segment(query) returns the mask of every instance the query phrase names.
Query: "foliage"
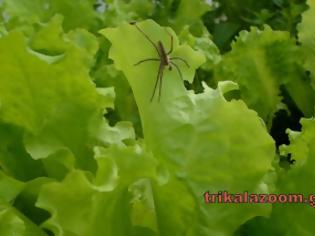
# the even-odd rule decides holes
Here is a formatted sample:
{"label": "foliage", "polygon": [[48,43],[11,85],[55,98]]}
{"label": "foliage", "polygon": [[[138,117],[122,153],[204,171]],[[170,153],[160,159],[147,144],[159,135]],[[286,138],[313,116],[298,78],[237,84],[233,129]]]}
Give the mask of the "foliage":
{"label": "foliage", "polygon": [[[218,2],[209,0],[110,0],[106,1],[82,0],[78,1],[38,0],[33,1],[1,0],[0,6],[0,236],[75,236],[132,235],[136,236],[181,235],[199,236],[288,235],[313,235],[315,231],[312,225],[315,210],[307,204],[205,204],[204,193],[226,191],[233,193],[291,193],[314,194],[315,136],[314,114],[315,96],[314,87],[315,34],[311,23],[315,20],[315,1],[309,0],[306,4],[303,0],[243,1],[227,0]],[[157,76],[160,61],[148,61],[135,66],[138,61],[159,56],[151,42],[140,32],[139,27],[155,42],[160,42],[168,52],[173,42],[174,49],[169,57],[181,57],[172,68],[164,67],[161,85],[161,100],[157,95],[150,101]]]}

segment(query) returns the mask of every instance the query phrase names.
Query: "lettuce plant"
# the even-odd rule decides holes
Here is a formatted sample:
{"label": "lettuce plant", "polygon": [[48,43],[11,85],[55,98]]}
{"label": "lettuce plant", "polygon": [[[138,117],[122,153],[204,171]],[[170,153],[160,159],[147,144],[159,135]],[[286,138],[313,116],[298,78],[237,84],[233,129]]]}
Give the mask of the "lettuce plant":
{"label": "lettuce plant", "polygon": [[[232,193],[283,194],[298,193],[306,195],[315,194],[314,175],[314,109],[315,95],[313,85],[314,75],[315,35],[312,25],[315,14],[315,1],[271,1],[267,4],[246,0],[248,8],[233,1],[222,1],[222,5],[213,1],[191,1],[185,0],[149,1],[62,1],[40,0],[24,2],[3,0],[0,4],[1,19],[0,28],[0,236],[113,236],[126,235],[143,236],[176,235],[180,236],[311,235],[315,233],[312,223],[315,211],[311,204],[270,203],[266,204],[206,203],[205,192],[216,193],[225,191]],[[136,21],[137,26],[155,43],[160,41],[168,52],[172,35],[174,49],[169,57],[182,57],[187,64],[177,60],[178,68],[164,69],[160,99],[150,100],[157,76],[159,61],[150,61],[134,66],[140,60],[157,57],[156,49],[130,21]],[[237,12],[245,15],[240,18],[234,16]],[[219,26],[227,31],[218,31]]]}

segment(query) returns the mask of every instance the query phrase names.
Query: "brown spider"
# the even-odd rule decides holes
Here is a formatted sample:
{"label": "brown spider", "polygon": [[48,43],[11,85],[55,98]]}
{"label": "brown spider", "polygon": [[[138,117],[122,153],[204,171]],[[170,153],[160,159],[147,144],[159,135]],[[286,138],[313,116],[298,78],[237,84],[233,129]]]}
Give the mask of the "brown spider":
{"label": "brown spider", "polygon": [[170,37],[171,42],[170,49],[167,53],[162,42],[158,41],[156,45],[150,38],[136,23],[137,22],[133,22],[129,24],[131,24],[135,26],[154,47],[158,55],[158,58],[149,58],[141,60],[138,62],[134,64],[136,66],[144,62],[151,61],[158,61],[160,62],[156,80],[155,83],[153,92],[150,101],[151,103],[153,99],[157,88],[158,82],[159,84],[159,94],[158,101],[160,101],[162,86],[162,82],[164,70],[167,66],[170,71],[172,70],[172,66],[174,66],[178,72],[181,79],[183,79],[182,73],[181,72],[178,66],[173,60],[179,60],[183,62],[188,68],[190,67],[186,60],[180,57],[170,57],[170,55],[173,51],[173,36],[166,30]]}

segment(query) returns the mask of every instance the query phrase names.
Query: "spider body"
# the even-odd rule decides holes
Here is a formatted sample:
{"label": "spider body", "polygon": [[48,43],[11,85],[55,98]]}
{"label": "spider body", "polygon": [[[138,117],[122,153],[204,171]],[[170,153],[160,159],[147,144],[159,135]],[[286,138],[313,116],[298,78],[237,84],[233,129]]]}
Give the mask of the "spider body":
{"label": "spider body", "polygon": [[170,62],[170,59],[165,50],[163,45],[161,41],[158,41],[158,47],[160,59],[162,64],[164,64],[166,66],[170,66],[169,68],[171,68]]}
{"label": "spider body", "polygon": [[174,66],[178,72],[181,79],[183,79],[182,74],[178,66],[174,61],[175,60],[179,60],[183,62],[189,69],[189,63],[188,65],[187,61],[180,57],[171,57],[170,55],[173,51],[173,36],[167,31],[165,31],[169,34],[170,38],[170,48],[168,52],[166,51],[162,41],[158,41],[157,43],[154,43],[148,35],[139,27],[138,28],[137,24],[134,22],[130,24],[135,25],[135,26],[138,30],[151,44],[155,49],[157,53],[158,58],[149,58],[141,60],[135,64],[134,65],[136,66],[149,61],[155,61],[159,62],[159,67],[156,80],[155,83],[154,88],[150,101],[152,102],[153,99],[158,85],[159,83],[159,91],[158,100],[160,100],[162,87],[162,84],[164,69],[167,68],[171,71],[173,67]]}

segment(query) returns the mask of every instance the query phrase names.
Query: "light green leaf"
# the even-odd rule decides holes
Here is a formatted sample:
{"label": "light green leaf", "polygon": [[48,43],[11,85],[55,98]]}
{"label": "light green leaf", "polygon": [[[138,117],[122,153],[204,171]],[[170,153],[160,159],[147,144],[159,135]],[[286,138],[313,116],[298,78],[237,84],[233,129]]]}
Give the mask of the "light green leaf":
{"label": "light green leaf", "polygon": [[210,7],[205,1],[201,0],[197,0],[193,2],[189,0],[181,0],[177,9],[176,9],[174,22],[172,25],[176,31],[177,32],[181,30],[183,26],[188,25],[192,25],[200,21],[200,17],[205,13],[211,9]]}
{"label": "light green leaf", "polygon": [[[129,39],[129,43],[125,45],[137,45],[137,42],[143,42],[141,51],[136,47],[130,47],[126,48],[120,47],[112,47],[109,56],[114,59],[113,54],[118,52],[133,56],[121,58],[119,61],[115,60],[115,65],[119,70],[123,70],[134,92],[137,103],[140,108],[139,103],[150,104],[150,99],[157,73],[158,67],[158,62],[149,62],[135,66],[133,65],[141,60],[148,58],[157,58],[157,53],[154,48],[150,43],[135,27],[126,23],[116,29],[110,28],[101,31],[111,42],[116,39],[117,40],[121,35],[125,35],[124,37]],[[181,61],[177,62],[180,69],[182,71],[183,79],[192,82],[194,71],[198,66],[204,62],[204,57],[199,53],[194,52],[191,48],[186,45],[179,46],[178,43],[177,36],[174,39],[174,51],[171,56],[181,57],[187,61],[190,66],[189,68]],[[162,101],[174,98],[183,94],[185,94],[185,88],[175,67],[171,72],[165,72],[163,82]],[[161,41],[168,52],[170,46],[170,37],[168,32],[174,36],[174,32],[169,29],[162,28],[152,21],[148,20],[138,24],[138,25],[155,42]],[[169,88],[174,86],[177,90],[169,91]],[[133,75],[131,80],[129,74],[125,73],[130,71]]]}
{"label": "light green leaf", "polygon": [[[91,54],[96,47],[90,44],[93,40],[92,36],[87,33],[77,31],[69,35],[80,45],[78,49],[70,43],[63,58],[54,63],[47,63],[33,54],[29,53],[25,39],[21,33],[13,32],[7,36],[0,39],[0,60],[2,67],[0,74],[1,80],[0,95],[1,105],[0,116],[3,121],[25,130],[24,141],[27,150],[35,160],[47,157],[61,150],[68,150],[75,156],[77,165],[85,169],[94,170],[96,165],[92,157],[94,145],[105,144],[116,142],[120,142],[133,136],[132,128],[127,123],[122,123],[115,127],[109,127],[103,116],[106,106],[112,106],[113,100],[113,90],[106,91],[98,91],[87,73],[90,63],[86,58],[91,58]],[[87,49],[81,46],[85,45]],[[15,96],[18,92],[19,96]]]}
{"label": "light green leaf", "polygon": [[109,121],[113,123],[117,120],[131,121],[135,130],[136,134],[141,137],[142,130],[137,106],[136,106],[131,89],[127,81],[122,72],[116,69],[113,64],[108,65],[102,63],[95,72],[92,76],[95,82],[98,87],[113,87],[115,91],[115,102],[114,109],[111,114],[107,117]]}
{"label": "light green leaf", "polygon": [[153,19],[162,25],[168,25],[172,27],[176,32],[180,32],[187,24],[189,26],[199,24],[203,25],[200,17],[212,8],[203,0],[196,0],[193,2],[189,0],[183,0],[179,1],[175,0],[155,1],[147,0],[131,0],[127,2],[119,0],[112,0],[106,2],[106,8],[104,12],[105,22],[107,26],[117,26],[122,23],[125,22],[139,21],[147,19]]}
{"label": "light green leaf", "polygon": [[[315,176],[314,172],[315,162],[315,122],[314,118],[306,119],[301,119],[302,129],[301,133],[297,135],[296,133],[292,132],[289,133],[290,141],[290,145],[282,147],[282,153],[287,154],[291,153],[291,158],[296,161],[287,172],[280,173],[280,177],[277,185],[280,193],[294,193],[303,194],[305,198],[309,201],[309,203],[291,204],[284,204],[286,205],[277,204],[274,208],[271,218],[272,223],[277,222],[277,226],[285,232],[285,235],[291,236],[295,235],[308,236],[314,234],[314,227],[312,227],[311,219],[315,218],[315,196],[311,199],[309,199],[310,194],[314,195],[315,183]],[[294,222],[294,224],[290,224],[288,228],[288,222]]]}
{"label": "light green leaf", "polygon": [[24,181],[28,180],[44,175],[44,167],[42,163],[37,160],[33,160],[29,154],[25,149],[23,142],[23,131],[11,125],[4,124],[0,124],[0,165],[3,171],[8,175],[18,180]]}
{"label": "light green leaf", "polygon": [[[250,229],[250,234],[244,234],[247,235],[275,235],[296,236],[294,235],[309,236],[314,235],[313,220],[315,216],[315,198],[314,194],[315,184],[315,175],[314,171],[315,163],[315,122],[314,118],[306,119],[301,119],[302,131],[300,132],[288,130],[290,141],[290,145],[282,145],[280,149],[281,155],[285,156],[291,153],[291,160],[295,160],[294,164],[287,170],[282,168],[278,170],[278,180],[276,184],[279,194],[294,194],[303,195],[305,203],[277,203],[273,205],[272,213],[269,218],[262,218],[251,221],[247,223],[246,227]],[[310,198],[313,194],[314,197]]]}
{"label": "light green leaf", "polygon": [[15,201],[19,194],[23,191],[26,186],[26,184],[8,176],[1,171],[0,172],[0,235],[7,236],[14,236],[18,235],[25,236],[42,236],[46,235],[39,227],[32,222],[20,212],[12,205]]}
{"label": "light green leaf", "polygon": [[[262,122],[255,112],[248,109],[242,101],[227,102],[224,98],[222,90],[226,92],[235,88],[235,84],[230,86],[226,84],[221,86],[216,90],[206,87],[204,93],[196,94],[186,91],[177,73],[165,70],[161,101],[150,101],[158,64],[154,62],[136,66],[132,65],[139,60],[156,56],[155,50],[149,42],[132,25],[124,24],[114,29],[106,29],[101,32],[113,43],[109,56],[113,59],[116,67],[124,72],[133,90],[139,110],[144,131],[144,138],[146,145],[153,153],[156,158],[162,162],[165,184],[153,186],[159,231],[161,235],[186,235],[231,235],[243,223],[254,216],[267,215],[270,211],[270,206],[226,205],[204,205],[203,193],[208,190],[215,193],[223,189],[232,192],[269,192],[272,185],[269,175],[273,168],[271,164],[275,155],[274,142],[267,132]],[[194,70],[204,62],[204,58],[199,54],[185,45],[179,46],[175,37],[174,54],[185,58],[190,65],[190,70],[180,65],[184,79],[188,80],[192,78]],[[151,21],[145,21],[137,25],[150,36],[154,42],[161,40],[166,46],[169,38],[165,30]],[[127,38],[129,43],[124,45],[121,40]]]}
{"label": "light green leaf", "polygon": [[40,177],[27,182],[23,184],[23,189],[15,199],[13,204],[12,202],[12,204],[15,209],[22,214],[30,221],[34,224],[40,226],[42,222],[49,218],[50,214],[46,211],[35,206],[39,193],[42,187],[49,183],[53,182],[55,180],[45,177]]}
{"label": "light green leaf", "polygon": [[302,22],[299,24],[298,29],[299,32],[298,35],[299,40],[302,44],[302,48],[305,55],[306,56],[305,67],[308,70],[312,73],[313,82],[314,84],[315,66],[315,31],[313,25],[315,17],[315,1],[313,0],[308,0],[307,3],[309,7],[309,9],[302,14]]}
{"label": "light green leaf", "polygon": [[24,230],[25,232],[25,227],[23,221],[11,211],[8,209],[3,209],[4,207],[0,205],[0,234],[6,236],[23,235]]}
{"label": "light green leaf", "polygon": [[269,128],[271,124],[275,112],[279,109],[282,97],[281,94],[280,86],[284,85],[290,96],[303,113],[307,116],[312,116],[315,102],[314,90],[310,86],[309,81],[305,80],[304,72],[299,68],[298,64],[302,59],[297,47],[288,32],[274,31],[266,25],[263,31],[253,27],[250,32],[244,31],[240,32],[240,35],[232,45],[232,50],[224,56],[220,64],[215,71],[215,78],[218,80],[232,80],[238,83],[240,87],[241,97],[249,107],[257,111],[260,116],[266,121]]}
{"label": "light green leaf", "polygon": [[95,0],[83,0],[73,1],[53,0],[49,1],[48,11],[52,17],[54,15],[57,13],[63,15],[65,19],[64,18],[63,28],[67,31],[77,28],[84,28],[90,30],[96,30],[99,26],[100,16],[96,10],[95,11],[94,6]]}
{"label": "light green leaf", "polygon": [[202,65],[201,69],[207,70],[209,71],[213,69],[214,66],[220,62],[221,58],[220,51],[211,39],[211,37],[207,29],[203,28],[202,31],[201,35],[197,35],[197,36],[193,35],[190,31],[190,28],[187,26],[182,29],[182,30],[179,36],[179,37],[181,41],[186,43],[193,48],[198,51],[202,53],[203,53],[206,58],[206,63]]}
{"label": "light green leaf", "polygon": [[11,203],[22,190],[24,186],[22,182],[20,182],[13,178],[9,176],[8,176],[1,171],[0,172],[0,198],[4,201],[8,203]]}
{"label": "light green leaf", "polygon": [[104,14],[105,21],[106,25],[111,26],[116,26],[120,24],[125,21],[133,21],[139,19],[151,18],[150,17],[154,13],[155,4],[153,1],[147,0],[131,0],[127,2],[125,1],[115,0],[111,0],[106,2],[106,9],[103,14]]}
{"label": "light green leaf", "polygon": [[49,22],[45,24],[41,24],[39,28],[36,32],[31,38],[31,42],[30,44],[32,49],[38,52],[49,55],[56,55],[63,54],[66,49],[66,43],[64,40],[64,33],[62,27],[63,17],[60,15],[56,15],[56,16],[52,18]]}
{"label": "light green leaf", "polygon": [[[151,205],[147,206],[144,204],[140,207],[141,202],[150,197],[149,193],[143,193],[142,200],[139,201],[139,195],[135,195],[136,193],[135,188],[140,188],[141,183],[137,181],[144,179],[155,179],[156,162],[142,150],[138,145],[127,147],[111,147],[107,149],[101,148],[96,149],[96,153],[95,157],[98,164],[98,170],[95,177],[91,176],[88,179],[84,172],[77,170],[71,171],[63,181],[48,184],[43,187],[36,205],[49,211],[53,216],[42,225],[54,232],[56,236],[87,236],[91,235],[95,236],[102,235],[132,235],[135,226],[140,226],[147,225],[140,219],[136,219],[138,215],[146,215],[152,218],[154,224],[154,209],[150,209]],[[132,185],[138,182],[137,186]],[[148,219],[144,217],[144,221]],[[133,186],[129,191],[128,189]]]}
{"label": "light green leaf", "polygon": [[47,234],[42,231],[39,227],[30,221],[24,216],[13,208],[8,205],[4,203],[2,199],[0,199],[0,235],[3,236],[47,236]]}
{"label": "light green leaf", "polygon": [[93,5],[95,1],[91,0],[68,1],[56,0],[38,0],[32,1],[4,0],[4,12],[9,16],[6,24],[9,29],[19,28],[26,32],[31,33],[31,24],[42,22],[47,22],[52,17],[56,14],[60,14],[64,16],[63,28],[67,31],[74,29],[79,27],[87,29],[92,31],[97,29],[101,20],[99,13],[94,9]]}

